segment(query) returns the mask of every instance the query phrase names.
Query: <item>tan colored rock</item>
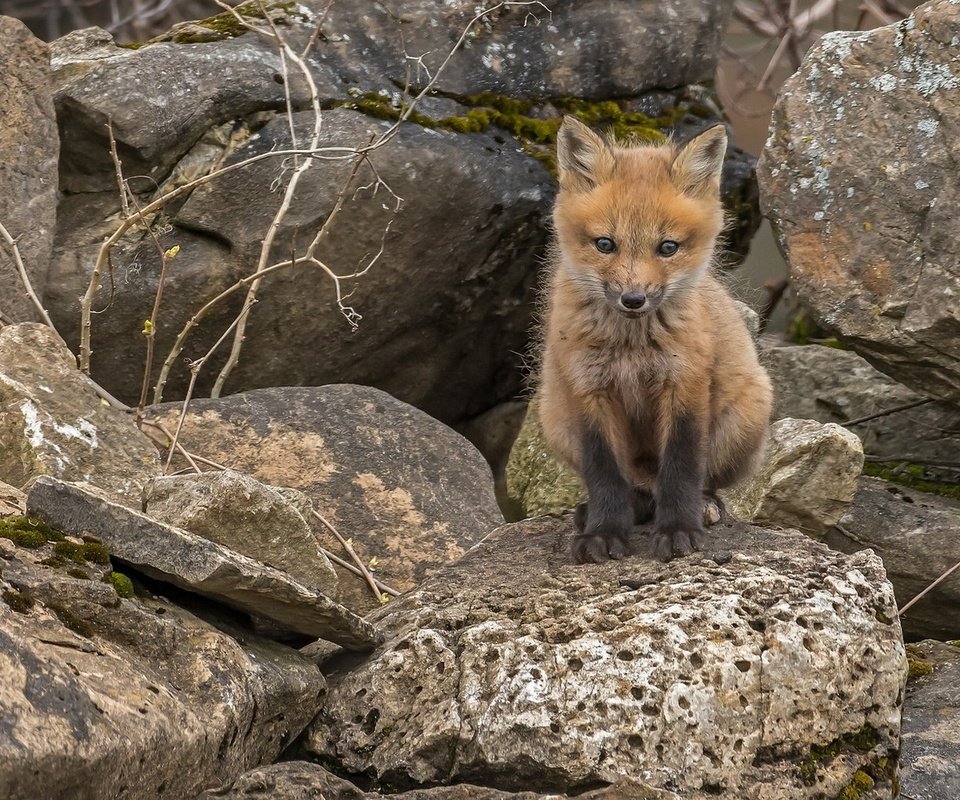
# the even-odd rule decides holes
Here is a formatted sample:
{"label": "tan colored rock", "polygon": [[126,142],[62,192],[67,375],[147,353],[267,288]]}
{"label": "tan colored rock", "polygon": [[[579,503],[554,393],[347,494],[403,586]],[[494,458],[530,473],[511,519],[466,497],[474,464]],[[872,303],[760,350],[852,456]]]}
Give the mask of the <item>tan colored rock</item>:
{"label": "tan colored rock", "polygon": [[149,478],[160,474],[159,457],[151,441],[137,429],[132,417],[109,406],[98,397],[91,381],[77,369],[75,358],[60,337],[48,327],[37,323],[23,323],[0,329],[0,480],[19,487],[37,475],[49,475],[66,480],[87,482],[104,490],[116,499],[139,507],[141,488]]}
{"label": "tan colored rock", "polygon": [[770,437],[760,466],[752,477],[722,493],[728,508],[736,517],[755,523],[797,528],[818,536],[840,519],[856,492],[864,460],[862,444],[856,435],[836,424],[788,418],[776,421],[771,427]]}
{"label": "tan colored rock", "polygon": [[[873,798],[892,798],[906,662],[893,592],[878,557],[869,552],[846,556],[796,532],[779,533],[740,523],[723,523],[708,530],[705,553],[732,548],[732,558],[681,558],[664,565],[643,556],[647,537],[637,537],[639,556],[587,566],[572,565],[569,555],[572,518],[529,520],[499,528],[465,556],[369,617],[386,635],[386,643],[362,664],[331,674],[328,699],[305,739],[309,753],[393,784],[470,781],[510,790],[547,785],[558,791],[635,776],[685,797],[705,793],[728,800],[758,799],[797,800],[839,796],[860,768],[876,774]],[[804,758],[816,746],[830,753],[821,759]]]}
{"label": "tan colored rock", "polygon": [[8,484],[0,482],[0,518],[12,515],[22,515],[25,510],[26,495],[20,490]]}
{"label": "tan colored rock", "polygon": [[334,599],[338,594],[338,578],[330,562],[320,549],[317,538],[304,516],[309,515],[310,499],[295,490],[279,490],[233,470],[159,477],[148,482],[143,491],[144,512],[154,519],[183,529],[287,573],[307,586],[319,589]]}

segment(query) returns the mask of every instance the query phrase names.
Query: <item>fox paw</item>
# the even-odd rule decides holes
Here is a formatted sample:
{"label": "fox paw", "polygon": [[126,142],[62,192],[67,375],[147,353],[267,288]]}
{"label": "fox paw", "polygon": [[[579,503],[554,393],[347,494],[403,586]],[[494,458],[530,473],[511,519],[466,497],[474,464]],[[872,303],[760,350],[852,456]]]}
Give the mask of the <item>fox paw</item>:
{"label": "fox paw", "polygon": [[711,495],[704,495],[703,520],[704,526],[710,526],[719,522],[724,511],[724,506],[722,501],[715,496]]}
{"label": "fox paw", "polygon": [[628,539],[628,532],[617,527],[606,527],[602,525],[595,525],[586,531],[578,532],[573,538],[572,553],[574,562],[579,564],[588,563],[601,563],[608,560],[619,560],[629,555],[630,551]]}
{"label": "fox paw", "polygon": [[704,539],[704,534],[702,530],[692,529],[682,529],[670,532],[658,531],[654,533],[652,540],[652,551],[655,558],[662,562],[668,562],[674,557],[680,557],[689,555],[693,552],[701,549]]}

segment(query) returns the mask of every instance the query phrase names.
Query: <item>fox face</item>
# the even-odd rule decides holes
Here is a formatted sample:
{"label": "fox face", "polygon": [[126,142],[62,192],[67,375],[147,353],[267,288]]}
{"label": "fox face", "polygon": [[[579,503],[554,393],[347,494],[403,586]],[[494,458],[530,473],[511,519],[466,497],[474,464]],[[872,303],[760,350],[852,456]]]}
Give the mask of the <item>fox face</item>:
{"label": "fox face", "polygon": [[560,252],[560,266],[575,289],[588,301],[602,303],[627,316],[639,316],[655,310],[672,298],[694,287],[710,266],[717,238],[723,226],[723,211],[719,196],[720,177],[726,146],[726,133],[722,124],[712,127],[678,149],[674,144],[626,147],[607,142],[574,118],[566,117],[557,138],[560,187],[554,211],[554,225]]}

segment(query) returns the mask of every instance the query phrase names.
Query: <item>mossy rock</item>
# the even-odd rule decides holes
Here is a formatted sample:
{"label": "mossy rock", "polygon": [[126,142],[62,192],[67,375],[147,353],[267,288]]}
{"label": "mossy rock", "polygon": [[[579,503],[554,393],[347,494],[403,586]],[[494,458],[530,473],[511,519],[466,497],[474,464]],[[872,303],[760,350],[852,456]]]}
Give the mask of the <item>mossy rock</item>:
{"label": "mossy rock", "polygon": [[509,457],[505,474],[507,494],[522,512],[524,517],[559,514],[570,511],[586,497],[585,489],[578,475],[559,461],[552,453],[543,435],[539,420],[537,401],[535,397],[529,404],[525,419]]}
{"label": "mossy rock", "polygon": [[64,539],[63,534],[42,522],[23,516],[11,516],[0,519],[0,538],[5,538],[14,542],[17,546],[36,550],[49,542],[57,542]]}
{"label": "mossy rock", "polygon": [[111,584],[119,597],[129,599],[134,597],[134,587],[130,578],[122,573],[116,572],[112,572],[106,577],[105,581]]}
{"label": "mossy rock", "polygon": [[[203,20],[178,23],[169,31],[151,39],[145,43],[132,43],[123,46],[129,49],[138,49],[148,44],[167,42],[178,44],[195,44],[213,42],[235,38],[249,32],[249,28],[240,22],[234,14],[225,12]],[[294,21],[309,22],[309,17],[300,10],[297,2],[287,0],[263,3],[262,9],[257,0],[248,0],[235,6],[235,11],[252,26],[268,20],[277,25],[289,25]]]}

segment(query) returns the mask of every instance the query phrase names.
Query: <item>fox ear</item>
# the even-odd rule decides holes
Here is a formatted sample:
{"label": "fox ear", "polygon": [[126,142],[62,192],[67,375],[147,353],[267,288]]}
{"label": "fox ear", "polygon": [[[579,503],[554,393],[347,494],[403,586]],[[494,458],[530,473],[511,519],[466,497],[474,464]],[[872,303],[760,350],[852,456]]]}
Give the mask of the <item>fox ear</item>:
{"label": "fox ear", "polygon": [[681,191],[694,195],[706,195],[718,193],[727,143],[726,130],[724,124],[717,124],[696,136],[680,149],[671,166],[671,174]]}
{"label": "fox ear", "polygon": [[613,165],[613,157],[604,140],[576,118],[565,115],[558,134],[557,145],[558,166],[561,186],[576,189],[590,189],[608,177]]}

